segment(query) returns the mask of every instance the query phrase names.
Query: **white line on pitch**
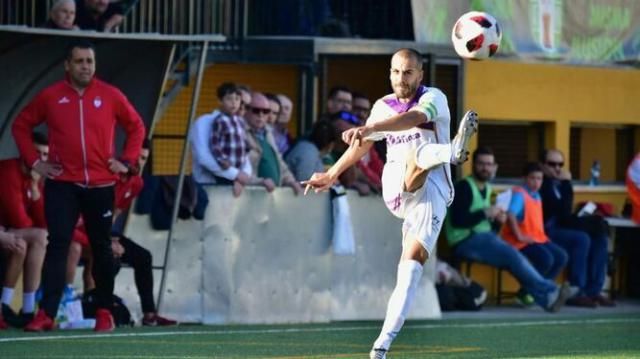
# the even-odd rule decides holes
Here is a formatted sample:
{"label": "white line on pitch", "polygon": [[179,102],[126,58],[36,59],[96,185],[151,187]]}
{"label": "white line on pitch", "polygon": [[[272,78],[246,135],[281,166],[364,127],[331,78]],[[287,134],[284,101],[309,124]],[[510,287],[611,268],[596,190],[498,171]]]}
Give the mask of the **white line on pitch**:
{"label": "white line on pitch", "polygon": [[[327,327],[309,328],[283,328],[261,329],[218,330],[180,331],[174,331],[131,333],[75,334],[77,335],[54,335],[23,337],[14,337],[0,338],[0,342],[37,341],[56,340],[79,339],[111,338],[134,337],[148,337],[182,335],[218,335],[241,334],[268,334],[322,332],[369,330],[379,329],[378,325],[374,326]],[[621,323],[629,323],[640,322],[640,318],[612,318],[608,319],[561,320],[539,321],[509,322],[479,323],[426,324],[409,324],[404,327],[407,329],[426,329],[449,328],[470,328],[509,327],[558,325],[581,324],[598,324]]]}

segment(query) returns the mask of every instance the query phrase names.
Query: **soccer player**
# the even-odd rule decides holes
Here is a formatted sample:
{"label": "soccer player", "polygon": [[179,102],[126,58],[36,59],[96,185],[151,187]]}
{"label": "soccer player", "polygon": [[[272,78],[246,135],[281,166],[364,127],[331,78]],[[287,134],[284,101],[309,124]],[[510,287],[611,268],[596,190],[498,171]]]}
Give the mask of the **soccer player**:
{"label": "soccer player", "polygon": [[439,89],[421,86],[423,75],[421,54],[413,49],[400,49],[391,57],[390,80],[394,93],[381,98],[375,103],[366,125],[345,131],[342,137],[350,146],[337,162],[325,172],[313,174],[311,178],[303,183],[317,192],[327,190],[344,170],[355,163],[369,151],[375,140],[387,138],[388,152],[382,180],[384,201],[390,211],[396,216],[404,219],[402,231],[403,249],[398,269],[396,286],[389,301],[385,320],[379,337],[375,341],[369,357],[380,359],[385,358],[392,342],[402,327],[419,283],[425,262],[433,252],[448,206],[452,202],[454,193],[449,163],[458,164],[466,161],[468,141],[477,128],[477,115],[473,112],[467,112],[462,120],[456,137],[450,142],[450,115],[446,97]]}

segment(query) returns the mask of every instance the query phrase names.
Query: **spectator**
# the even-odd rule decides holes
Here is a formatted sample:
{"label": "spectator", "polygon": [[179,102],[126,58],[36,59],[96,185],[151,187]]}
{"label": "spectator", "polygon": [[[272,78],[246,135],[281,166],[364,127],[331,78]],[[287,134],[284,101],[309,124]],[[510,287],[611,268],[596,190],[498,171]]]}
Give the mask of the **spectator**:
{"label": "spectator", "polygon": [[[120,263],[127,264],[133,268],[136,287],[140,298],[143,313],[142,324],[146,326],[165,326],[177,324],[175,320],[168,319],[158,315],[153,296],[153,270],[152,265],[153,261],[151,253],[149,251],[121,233],[112,233],[112,247],[115,256],[119,258]],[[144,184],[141,175],[136,175],[123,177],[117,182],[115,190],[115,209],[114,222],[117,217],[129,209],[134,198],[138,196]],[[143,146],[139,157],[138,164],[140,169],[144,168],[150,153],[148,140]]]}
{"label": "spectator", "polygon": [[[368,118],[370,114],[371,108],[371,103],[367,96],[361,93],[355,92],[353,94],[353,114],[359,118],[363,124]],[[377,141],[374,146],[377,156],[383,164],[386,160],[386,140],[382,139],[384,140]]]}
{"label": "spectator", "polygon": [[43,26],[47,28],[65,30],[76,30],[79,28],[75,25],[76,7],[75,0],[56,0],[51,7],[49,14],[49,18]]}
{"label": "spectator", "polygon": [[544,151],[541,156],[542,165],[545,175],[540,192],[542,198],[545,224],[546,231],[554,242],[566,250],[569,254],[569,282],[576,289],[577,293],[574,297],[567,301],[567,305],[594,307],[598,305],[607,306],[616,305],[613,301],[601,294],[606,274],[608,255],[607,247],[608,241],[608,229],[606,223],[602,217],[593,215],[579,217],[573,214],[573,188],[571,182],[571,174],[563,168],[565,159],[561,151],[552,149]]}
{"label": "spectator", "polygon": [[295,195],[301,194],[302,190],[301,186],[292,174],[278,151],[272,134],[269,130],[266,123],[268,115],[268,111],[272,111],[269,106],[269,100],[262,94],[255,91],[252,95],[252,102],[246,117],[248,125],[248,135],[249,145],[251,149],[250,155],[253,171],[262,182],[268,190],[272,190],[271,185],[284,186],[292,187]]}
{"label": "spectator", "polygon": [[341,111],[351,112],[352,108],[352,93],[347,87],[343,86],[335,86],[330,89],[326,105],[327,113],[328,115],[332,115],[337,113]]}
{"label": "spectator", "polygon": [[76,0],[76,23],[79,28],[83,30],[94,30],[104,32],[112,32],[121,24],[127,11],[138,0],[128,0],[117,2],[118,3],[108,0]]}
{"label": "spectator", "polygon": [[240,92],[235,84],[226,82],[220,85],[217,90],[217,95],[220,102],[220,108],[211,113],[199,117],[195,122],[190,134],[193,158],[193,179],[200,184],[210,184],[233,185],[234,196],[239,196],[243,187],[251,181],[251,164],[248,158],[246,127],[244,120],[236,115],[240,109],[241,97]]}
{"label": "spectator", "polygon": [[635,223],[640,224],[640,154],[637,154],[628,167],[626,174],[626,185],[629,195],[631,203],[631,218]]}
{"label": "spectator", "polygon": [[[336,140],[329,160],[327,164],[335,163],[336,159],[340,157],[350,146],[341,140],[342,133],[358,126],[362,124],[358,118],[349,112],[344,111],[340,111],[331,115],[330,119],[337,131]],[[354,189],[362,196],[369,195],[374,190],[379,190],[382,185],[374,182],[375,188],[370,185],[364,173],[358,167],[359,160],[355,165],[348,168],[341,174],[339,181],[345,188]]]}
{"label": "spectator", "polygon": [[539,193],[543,178],[542,167],[537,163],[526,163],[524,171],[524,185],[513,187],[511,199],[508,210],[506,224],[502,229],[501,236],[509,243],[524,254],[543,277],[553,281],[568,262],[567,253],[559,246],[550,241],[544,229],[542,203]]}
{"label": "spectator", "polygon": [[[369,185],[371,189],[378,193],[381,193],[381,180],[384,163],[380,157],[378,151],[379,144],[385,144],[385,141],[377,141],[367,154],[357,163],[357,166],[362,175],[360,178]],[[370,115],[371,104],[368,98],[362,94],[353,92],[353,115],[358,118],[360,123],[364,124]]]}
{"label": "spectator", "polygon": [[322,159],[324,156],[331,152],[334,145],[334,141],[338,140],[336,129],[330,121],[324,120],[320,120],[314,123],[311,131],[308,137],[301,139],[294,144],[285,156],[285,160],[296,180],[301,181],[308,179],[315,172],[320,172],[324,171],[324,165]]}
{"label": "spectator", "polygon": [[360,119],[361,123],[365,123],[369,117],[371,109],[371,103],[369,99],[362,93],[354,92],[352,96],[352,113]]}
{"label": "spectator", "polygon": [[240,109],[238,110],[237,115],[243,119],[246,113],[246,109],[249,105],[251,102],[251,92],[250,88],[244,85],[238,85],[238,90],[240,91],[241,101]]}
{"label": "spectator", "polygon": [[531,294],[535,303],[548,310],[557,309],[562,303],[561,291],[553,281],[543,278],[522,253],[507,243],[492,230],[492,223],[503,224],[506,220],[506,212],[501,208],[490,203],[493,190],[489,180],[494,177],[497,166],[492,150],[485,147],[479,147],[472,156],[472,174],[457,183],[455,187],[455,196],[445,221],[445,227],[447,239],[456,258],[474,261],[505,269],[513,275],[523,288],[518,294],[518,300],[524,304],[529,304],[525,294]]}
{"label": "spectator", "polygon": [[[0,189],[0,222],[25,243],[26,251],[21,255],[13,255],[9,266],[13,269],[7,271],[2,292],[2,314],[7,323],[15,327],[22,327],[33,318],[35,307],[35,293],[40,284],[42,268],[47,246],[47,233],[45,229],[41,190],[42,184],[41,178],[36,172],[29,170],[21,159],[16,158],[0,161],[0,173],[3,173],[4,182]],[[20,273],[23,273],[23,306],[21,316],[14,313],[10,306],[13,298],[14,289]],[[46,160],[48,152],[46,137],[40,134],[34,133],[32,146],[37,150],[40,160]]]}
{"label": "spectator", "polygon": [[[112,304],[114,272],[113,256],[109,244],[113,209],[114,183],[121,174],[135,171],[134,164],[139,154],[145,131],[141,118],[123,94],[116,88],[95,78],[95,52],[92,44],[80,40],[69,47],[65,61],[66,78],[41,91],[18,115],[13,124],[13,134],[22,158],[29,167],[47,178],[44,189],[46,199],[45,214],[49,232],[49,239],[43,271],[43,295],[37,315],[24,329],[28,331],[52,330],[61,295],[64,287],[66,262],[73,229],[81,214],[88,232],[94,258],[93,275],[96,281],[96,331],[110,331],[115,328],[110,310]],[[31,142],[31,131],[42,122],[48,125],[50,140],[49,162],[40,160]],[[124,128],[127,137],[121,157],[117,160],[113,151],[113,136],[117,123]],[[86,123],[91,118],[91,127]]]}
{"label": "spectator", "polygon": [[292,101],[285,94],[278,94],[277,97],[280,102],[281,106],[279,115],[273,128],[273,135],[279,152],[283,155],[288,151],[293,140],[289,132],[288,125],[291,119],[292,111]]}
{"label": "spectator", "polygon": [[265,93],[264,95],[268,100],[271,111],[267,116],[267,126],[272,130],[277,121],[280,114],[281,108],[280,100],[278,98],[275,94]]}

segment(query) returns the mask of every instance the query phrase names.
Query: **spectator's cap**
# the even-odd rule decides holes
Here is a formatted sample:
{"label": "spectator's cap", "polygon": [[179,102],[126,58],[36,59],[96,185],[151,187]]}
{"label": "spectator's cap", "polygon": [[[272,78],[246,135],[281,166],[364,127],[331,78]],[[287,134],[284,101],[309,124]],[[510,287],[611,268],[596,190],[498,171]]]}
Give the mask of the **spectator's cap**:
{"label": "spectator's cap", "polygon": [[361,126],[362,124],[361,120],[358,117],[351,113],[347,111],[340,111],[330,116],[330,121],[342,120],[347,122],[356,126]]}

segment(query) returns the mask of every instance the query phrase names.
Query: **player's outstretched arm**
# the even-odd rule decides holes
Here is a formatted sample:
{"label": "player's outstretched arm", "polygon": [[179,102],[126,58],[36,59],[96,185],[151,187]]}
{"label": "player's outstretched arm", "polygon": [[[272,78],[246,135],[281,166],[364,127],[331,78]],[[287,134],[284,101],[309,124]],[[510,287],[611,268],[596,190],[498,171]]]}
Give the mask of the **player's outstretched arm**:
{"label": "player's outstretched arm", "polygon": [[300,182],[306,186],[303,194],[307,194],[308,191],[313,188],[317,192],[327,191],[338,179],[338,178],[345,170],[353,165],[368,152],[373,144],[371,141],[366,141],[359,146],[355,145],[350,146],[335,164],[325,172],[318,173],[314,173],[309,180]]}

